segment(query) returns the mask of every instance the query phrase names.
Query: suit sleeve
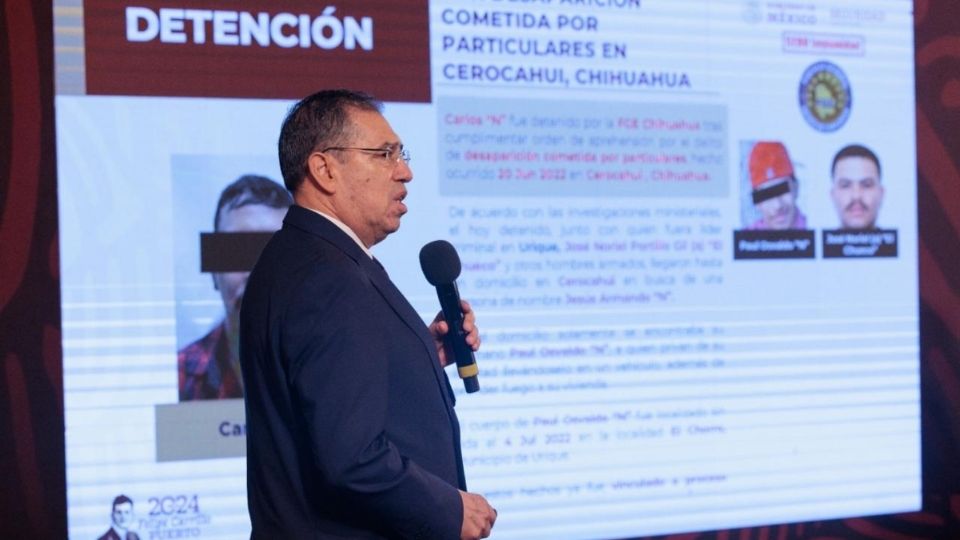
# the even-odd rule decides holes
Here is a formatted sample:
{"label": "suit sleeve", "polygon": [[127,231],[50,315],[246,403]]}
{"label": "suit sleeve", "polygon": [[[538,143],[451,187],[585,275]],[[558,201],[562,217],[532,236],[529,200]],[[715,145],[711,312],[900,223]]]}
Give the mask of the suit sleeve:
{"label": "suit sleeve", "polygon": [[312,446],[315,463],[323,478],[319,480],[341,492],[362,515],[367,516],[405,538],[459,538],[463,509],[458,490],[401,454],[389,438],[385,430],[389,392],[388,336],[383,336],[371,314],[383,312],[383,306],[372,286],[355,268],[327,268],[323,275],[311,276],[288,306],[284,314],[282,342],[296,408],[304,421]]}

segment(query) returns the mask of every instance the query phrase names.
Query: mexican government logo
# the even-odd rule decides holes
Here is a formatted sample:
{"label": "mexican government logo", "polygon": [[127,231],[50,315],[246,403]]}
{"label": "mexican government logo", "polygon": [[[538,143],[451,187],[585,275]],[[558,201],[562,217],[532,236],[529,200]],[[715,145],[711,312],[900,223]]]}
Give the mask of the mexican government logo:
{"label": "mexican government logo", "polygon": [[799,87],[799,103],[801,111],[806,121],[814,128],[822,132],[832,132],[841,128],[846,122],[850,114],[852,103],[852,96],[849,80],[843,71],[835,64],[826,61],[822,61],[809,66],[802,75]]}

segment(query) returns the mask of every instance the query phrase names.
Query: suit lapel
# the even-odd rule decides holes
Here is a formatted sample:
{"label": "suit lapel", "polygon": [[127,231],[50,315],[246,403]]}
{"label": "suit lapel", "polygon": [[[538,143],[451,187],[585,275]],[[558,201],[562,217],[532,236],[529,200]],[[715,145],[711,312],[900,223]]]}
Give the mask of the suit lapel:
{"label": "suit lapel", "polygon": [[380,264],[372,259],[343,231],[327,219],[312,211],[295,205],[291,206],[284,220],[285,226],[292,226],[321,237],[334,245],[355,261],[360,269],[368,278],[391,308],[404,323],[418,338],[423,344],[433,372],[441,389],[441,394],[448,407],[455,404],[455,398],[446,375],[441,368],[434,341],[419,315],[392,282]]}
{"label": "suit lapel", "polygon": [[378,262],[365,257],[358,261],[360,267],[370,277],[371,281],[394,311],[421,341],[428,355],[433,372],[442,390],[442,394],[447,405],[451,406],[455,403],[455,399],[446,376],[441,367],[435,343],[419,315],[393,283]]}

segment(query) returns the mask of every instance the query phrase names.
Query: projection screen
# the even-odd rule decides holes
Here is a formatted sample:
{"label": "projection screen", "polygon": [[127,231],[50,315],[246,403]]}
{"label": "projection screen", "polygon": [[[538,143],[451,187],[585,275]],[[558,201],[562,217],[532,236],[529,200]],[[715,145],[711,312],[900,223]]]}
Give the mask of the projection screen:
{"label": "projection screen", "polygon": [[[459,290],[475,307],[484,342],[477,357],[482,392],[466,395],[455,379],[468,485],[499,509],[495,539],[611,539],[911,511],[921,508],[916,182],[912,1],[507,0],[315,3],[301,0],[230,2],[223,0],[60,0],[55,2],[57,93],[56,100],[69,537],[96,538],[110,527],[117,500],[131,529],[145,539],[248,537],[242,383],[231,373],[230,310],[236,307],[219,276],[241,270],[216,249],[215,213],[223,189],[246,175],[282,182],[275,153],[280,124],[291,103],[319,89],[345,87],[368,91],[385,102],[384,113],[414,158],[403,227],[373,251],[427,322],[438,312],[437,297],[420,272],[416,254],[426,242],[445,238],[457,247],[464,266]],[[183,382],[202,372],[210,389]]]}

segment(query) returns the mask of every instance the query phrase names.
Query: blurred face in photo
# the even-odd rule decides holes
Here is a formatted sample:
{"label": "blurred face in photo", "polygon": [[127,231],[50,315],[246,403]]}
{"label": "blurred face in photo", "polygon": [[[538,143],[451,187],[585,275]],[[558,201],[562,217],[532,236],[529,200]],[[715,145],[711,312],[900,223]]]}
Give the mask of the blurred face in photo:
{"label": "blurred face in photo", "polygon": [[[217,231],[222,232],[274,232],[281,228],[287,208],[275,208],[270,206],[258,204],[248,204],[233,208],[223,208],[219,216]],[[249,272],[213,273],[214,286],[219,292],[223,301],[228,321],[232,328],[236,328],[239,320],[240,303],[244,294]]]}
{"label": "blurred face in photo", "polygon": [[792,179],[777,179],[758,185],[759,190],[776,187],[784,182],[788,183],[788,189],[781,194],[755,204],[759,211],[765,228],[771,230],[779,230],[790,229],[793,225],[797,213],[796,202],[797,190],[796,181]]}
{"label": "blurred face in photo", "polygon": [[877,165],[868,157],[852,156],[839,159],[834,167],[831,194],[842,227],[849,229],[869,229],[875,227],[877,217],[883,198],[884,192]]}
{"label": "blurred face in photo", "polygon": [[112,513],[112,522],[117,528],[126,530],[130,527],[133,521],[133,506],[131,502],[124,502],[114,505]]}

